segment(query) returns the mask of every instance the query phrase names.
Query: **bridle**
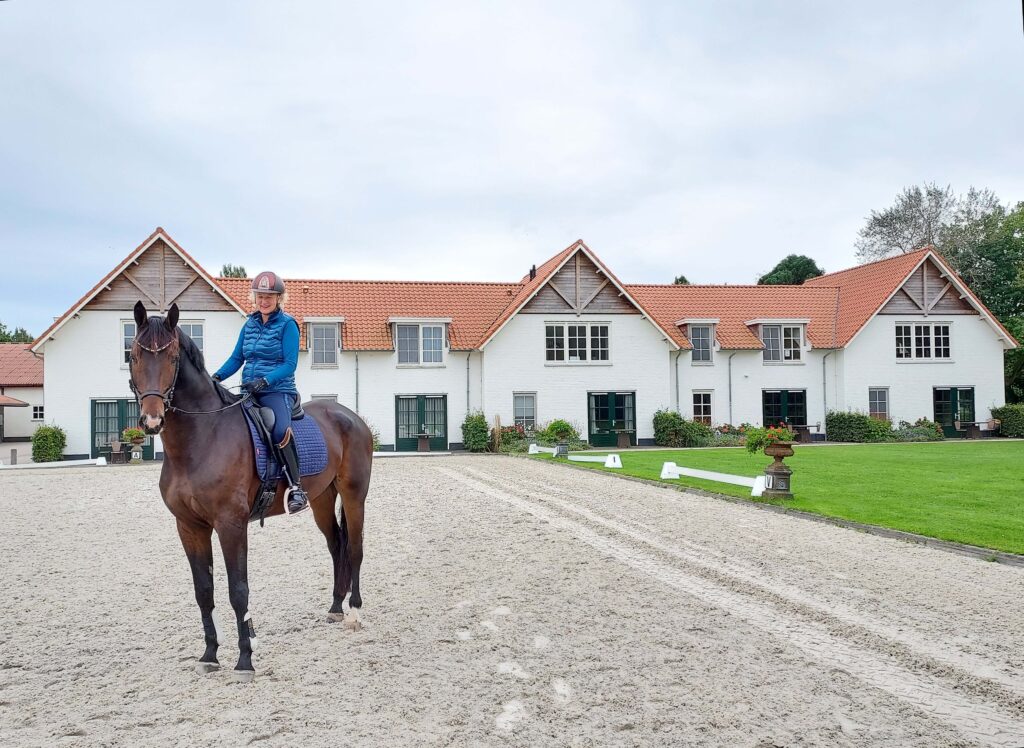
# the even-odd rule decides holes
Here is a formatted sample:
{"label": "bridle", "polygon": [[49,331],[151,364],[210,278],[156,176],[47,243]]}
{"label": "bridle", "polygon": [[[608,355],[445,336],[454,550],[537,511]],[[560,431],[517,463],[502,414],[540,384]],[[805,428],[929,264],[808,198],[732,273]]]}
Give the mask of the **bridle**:
{"label": "bridle", "polygon": [[161,353],[173,344],[177,344],[173,352],[174,374],[169,387],[164,390],[154,390],[140,391],[134,381],[132,366],[138,359],[133,352],[130,356],[129,375],[129,386],[134,394],[141,414],[142,406],[142,401],[145,397],[156,396],[161,398],[167,411],[174,411],[186,415],[194,415],[215,414],[243,404],[252,397],[252,392],[248,393],[239,400],[219,409],[204,411],[192,411],[184,410],[173,405],[172,402],[180,368],[180,342],[176,328],[173,338],[163,345],[155,348],[146,346],[136,340],[135,345],[147,352],[155,354]]}

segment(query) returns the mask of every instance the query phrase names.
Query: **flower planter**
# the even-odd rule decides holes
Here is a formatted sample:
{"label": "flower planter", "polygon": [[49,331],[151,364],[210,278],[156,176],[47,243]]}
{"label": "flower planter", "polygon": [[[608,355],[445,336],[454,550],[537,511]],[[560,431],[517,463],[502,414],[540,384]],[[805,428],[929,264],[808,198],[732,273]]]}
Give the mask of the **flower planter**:
{"label": "flower planter", "polygon": [[782,498],[786,499],[793,498],[791,491],[791,478],[792,470],[783,462],[783,458],[794,455],[793,443],[788,441],[777,441],[766,446],[763,452],[768,456],[773,457],[773,462],[768,465],[764,471],[766,478],[766,488],[761,496],[768,498]]}
{"label": "flower planter", "polygon": [[783,457],[794,456],[793,442],[785,441],[777,441],[764,447],[764,453],[768,456],[775,458],[775,462],[781,462]]}

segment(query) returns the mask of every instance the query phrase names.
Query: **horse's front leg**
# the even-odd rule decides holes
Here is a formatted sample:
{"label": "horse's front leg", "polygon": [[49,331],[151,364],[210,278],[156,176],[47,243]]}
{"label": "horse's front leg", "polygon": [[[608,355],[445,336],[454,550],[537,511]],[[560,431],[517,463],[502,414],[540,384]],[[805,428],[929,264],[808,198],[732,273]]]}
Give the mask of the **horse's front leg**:
{"label": "horse's front leg", "polygon": [[238,633],[239,659],[233,672],[234,680],[240,683],[248,683],[254,679],[255,673],[252,663],[252,653],[258,644],[252,618],[248,608],[249,591],[247,573],[247,524],[244,519],[239,522],[233,521],[217,525],[217,531],[224,555],[229,585],[229,598],[236,615]]}
{"label": "horse's front leg", "polygon": [[178,533],[190,565],[193,579],[196,600],[200,609],[206,647],[205,652],[196,665],[197,673],[204,674],[219,669],[217,654],[218,646],[221,642],[220,633],[217,628],[214,610],[213,560],[211,539],[212,526],[186,524],[179,519],[177,523]]}

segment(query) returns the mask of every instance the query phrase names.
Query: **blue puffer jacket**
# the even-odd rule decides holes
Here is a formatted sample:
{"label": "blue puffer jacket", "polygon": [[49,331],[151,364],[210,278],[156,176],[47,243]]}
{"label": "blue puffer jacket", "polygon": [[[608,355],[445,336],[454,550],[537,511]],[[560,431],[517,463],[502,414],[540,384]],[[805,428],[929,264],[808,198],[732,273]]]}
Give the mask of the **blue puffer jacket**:
{"label": "blue puffer jacket", "polygon": [[252,312],[241,329],[233,354],[216,373],[222,379],[229,377],[244,365],[242,376],[243,383],[265,377],[269,385],[265,392],[279,392],[297,395],[294,374],[298,358],[299,338],[299,328],[294,318],[279,309],[270,315],[264,325],[260,311]]}

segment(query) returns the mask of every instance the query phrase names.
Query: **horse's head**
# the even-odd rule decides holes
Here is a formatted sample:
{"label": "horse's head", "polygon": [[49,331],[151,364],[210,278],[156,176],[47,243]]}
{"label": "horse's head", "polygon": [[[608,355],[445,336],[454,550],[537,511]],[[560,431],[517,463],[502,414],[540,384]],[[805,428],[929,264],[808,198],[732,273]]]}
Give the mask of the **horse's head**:
{"label": "horse's head", "polygon": [[133,309],[137,332],[131,349],[129,362],[130,384],[139,404],[140,411],[139,426],[148,434],[159,434],[164,425],[165,413],[171,402],[178,374],[180,355],[180,341],[176,327],[178,321],[179,311],[176,304],[171,305],[166,318],[157,316],[147,317],[145,306],[140,300]]}

